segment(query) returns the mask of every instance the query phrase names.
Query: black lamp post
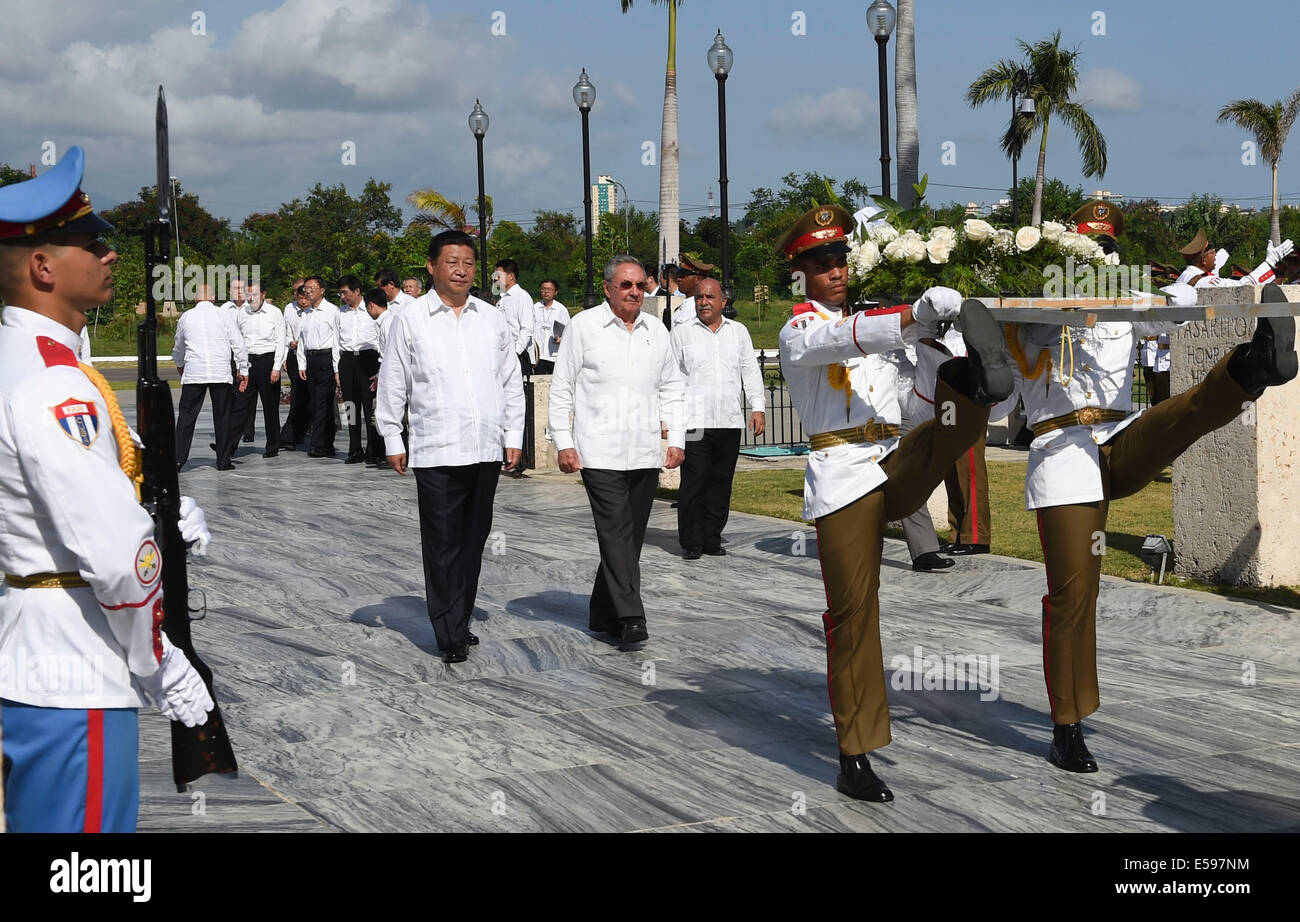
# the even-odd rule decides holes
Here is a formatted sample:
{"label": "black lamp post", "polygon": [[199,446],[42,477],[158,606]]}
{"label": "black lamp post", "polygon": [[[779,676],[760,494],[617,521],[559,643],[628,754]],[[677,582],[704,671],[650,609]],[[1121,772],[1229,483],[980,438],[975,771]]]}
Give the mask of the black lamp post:
{"label": "black lamp post", "polygon": [[[1023,115],[1032,115],[1036,112],[1033,100],[1028,95],[1028,73],[1023,69],[1019,69],[1016,74],[1012,88],[1012,128],[1014,133],[1016,119]],[[1017,195],[1018,179],[1018,165],[1019,153],[1018,148],[1016,155],[1012,157],[1013,180],[1012,185],[1012,205],[1013,225],[1018,226],[1018,199]],[[1017,106],[1017,94],[1024,95],[1023,101]]]}
{"label": "black lamp post", "polygon": [[475,106],[468,119],[469,126],[477,141],[478,191],[478,203],[480,242],[480,289],[485,295],[488,289],[487,274],[486,208],[485,197],[483,140],[490,120],[477,99]]}
{"label": "black lamp post", "polygon": [[718,111],[720,175],[719,180],[722,223],[721,252],[721,284],[724,301],[724,311],[734,300],[731,286],[731,270],[729,252],[729,223],[726,136],[725,82],[733,62],[733,53],[725,43],[719,30],[707,54],[708,65],[717,80],[718,92]]}
{"label": "black lamp post", "polygon": [[868,25],[873,34],[878,45],[879,91],[880,97],[880,113],[882,185],[882,196],[890,196],[889,166],[890,162],[887,65],[886,46],[896,23],[896,13],[894,7],[886,0],[875,0],[867,9],[866,17]]}
{"label": "black lamp post", "polygon": [[594,292],[593,281],[592,203],[591,198],[589,130],[589,113],[594,103],[596,92],[586,73],[584,68],[577,83],[573,87],[572,96],[581,113],[583,144],[584,208],[585,216],[586,276],[586,291],[583,304],[584,309],[592,307],[597,303]]}

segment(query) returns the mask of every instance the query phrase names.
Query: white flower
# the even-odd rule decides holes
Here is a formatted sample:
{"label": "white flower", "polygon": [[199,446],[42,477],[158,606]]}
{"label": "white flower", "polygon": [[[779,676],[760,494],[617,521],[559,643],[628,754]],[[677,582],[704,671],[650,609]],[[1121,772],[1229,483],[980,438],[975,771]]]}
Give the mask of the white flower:
{"label": "white flower", "polygon": [[1065,226],[1057,222],[1049,221],[1044,221],[1041,226],[1041,235],[1043,239],[1050,241],[1056,241],[1065,230]]}
{"label": "white flower", "polygon": [[1040,231],[1035,227],[1025,226],[1016,231],[1014,238],[1015,245],[1020,252],[1026,252],[1034,248],[1039,242],[1042,235]]}
{"label": "white flower", "polygon": [[1009,229],[995,229],[990,246],[994,251],[1000,254],[1009,255],[1016,251],[1015,236]]}
{"label": "white flower", "polygon": [[884,246],[882,253],[883,257],[887,259],[896,261],[904,259],[907,246],[907,240],[901,237],[897,237]]}
{"label": "white flower", "polygon": [[926,245],[926,252],[932,264],[943,264],[948,262],[955,242],[949,240],[947,236],[941,235],[932,235]]}
{"label": "white flower", "polygon": [[878,265],[881,259],[880,248],[870,240],[864,240],[859,243],[855,242],[850,246],[849,265],[854,275],[860,278],[864,277]]}
{"label": "white flower", "polygon": [[1105,255],[1103,260],[1105,265],[1114,266],[1118,266],[1120,263],[1119,253],[1117,251]]}
{"label": "white flower", "polygon": [[929,237],[931,241],[940,241],[950,249],[956,246],[957,242],[957,236],[956,232],[953,228],[946,226],[936,226],[931,231]]}
{"label": "white flower", "polygon": [[986,241],[992,238],[994,234],[994,228],[990,223],[981,219],[967,219],[964,223],[963,228],[968,239],[977,242],[981,242]]}
{"label": "white flower", "polygon": [[919,234],[913,233],[909,236],[906,236],[903,240],[905,247],[905,257],[909,262],[918,263],[925,259],[927,255],[927,249],[926,242],[921,238]]}
{"label": "white flower", "polygon": [[866,229],[866,238],[878,245],[884,245],[889,243],[896,239],[899,235],[898,231],[891,225],[886,222],[880,222],[882,223],[869,225]]}
{"label": "white flower", "polygon": [[1059,236],[1056,241],[1059,248],[1068,255],[1083,257],[1089,257],[1095,244],[1084,236],[1070,231],[1064,231]]}

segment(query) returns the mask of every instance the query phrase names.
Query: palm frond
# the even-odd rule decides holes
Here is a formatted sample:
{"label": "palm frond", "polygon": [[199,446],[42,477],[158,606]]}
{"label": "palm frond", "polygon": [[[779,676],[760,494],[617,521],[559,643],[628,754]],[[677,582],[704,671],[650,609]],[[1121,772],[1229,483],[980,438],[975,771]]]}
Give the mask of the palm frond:
{"label": "palm frond", "polygon": [[1004,59],[997,62],[977,76],[968,88],[965,97],[967,104],[973,107],[995,101],[1010,100],[1019,74],[1024,69],[1021,63],[1008,59]]}
{"label": "palm frond", "polygon": [[1282,113],[1281,103],[1268,104],[1257,99],[1251,98],[1234,100],[1221,107],[1216,121],[1234,124],[1252,134],[1259,148],[1260,153],[1267,161],[1274,162],[1281,151],[1278,136],[1279,123]]}
{"label": "palm frond", "polygon": [[1081,104],[1068,101],[1057,105],[1057,111],[1074,132],[1082,159],[1083,173],[1085,177],[1103,177],[1107,167],[1107,147],[1105,138],[1091,116]]}

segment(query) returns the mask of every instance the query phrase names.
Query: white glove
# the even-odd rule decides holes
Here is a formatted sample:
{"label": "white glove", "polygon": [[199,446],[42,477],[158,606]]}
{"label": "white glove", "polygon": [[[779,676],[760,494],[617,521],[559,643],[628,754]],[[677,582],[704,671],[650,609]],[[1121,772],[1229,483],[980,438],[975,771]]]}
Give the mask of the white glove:
{"label": "white glove", "polygon": [[1228,261],[1230,254],[1226,249],[1220,249],[1216,251],[1213,274],[1218,275],[1224,266]]}
{"label": "white glove", "polygon": [[1159,289],[1168,295],[1167,306],[1193,306],[1197,304],[1198,294],[1195,288],[1185,283],[1174,283]]}
{"label": "white glove", "polygon": [[1266,261],[1270,267],[1276,267],[1277,263],[1281,261],[1291,254],[1294,248],[1294,244],[1290,239],[1286,239],[1276,246],[1269,243],[1267,250]]}
{"label": "white glove", "polygon": [[179,528],[183,539],[187,544],[191,545],[190,549],[197,556],[204,556],[211,537],[203,511],[190,496],[181,496]]}
{"label": "white glove", "polygon": [[173,645],[164,633],[160,633],[164,655],[158,669],[152,676],[136,678],[163,715],[169,719],[181,721],[188,728],[206,723],[208,713],[215,705],[202,679],[182,651]]}
{"label": "white glove", "polygon": [[937,332],[938,321],[955,318],[959,315],[962,302],[962,295],[954,289],[938,286],[926,290],[918,301],[913,304],[912,315],[915,322],[925,328],[925,335],[932,335]]}

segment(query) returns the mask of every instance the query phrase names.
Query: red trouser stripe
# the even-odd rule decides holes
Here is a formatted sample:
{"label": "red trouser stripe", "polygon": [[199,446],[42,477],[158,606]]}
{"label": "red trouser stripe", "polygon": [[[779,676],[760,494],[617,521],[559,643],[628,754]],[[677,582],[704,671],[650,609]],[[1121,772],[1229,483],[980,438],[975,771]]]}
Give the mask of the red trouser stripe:
{"label": "red trouser stripe", "polygon": [[[972,544],[979,544],[980,540],[978,528],[978,511],[979,507],[978,490],[976,476],[976,462],[974,448],[968,449],[969,469],[969,492],[970,496],[967,514],[972,525]],[[960,535],[956,539],[960,542]]]}
{"label": "red trouser stripe", "polygon": [[1042,597],[1043,617],[1043,663],[1045,680],[1049,702],[1049,713],[1054,724],[1055,722],[1054,699],[1052,693],[1052,684],[1050,678],[1050,669],[1048,652],[1050,636],[1050,596],[1052,592],[1052,586],[1043,531],[1043,520],[1041,507],[1036,513],[1040,538],[1040,545],[1043,549],[1048,594]]}
{"label": "red trouser stripe", "polygon": [[90,708],[87,712],[87,784],[85,804],[84,833],[97,833],[101,831],[104,783],[104,711]]}

